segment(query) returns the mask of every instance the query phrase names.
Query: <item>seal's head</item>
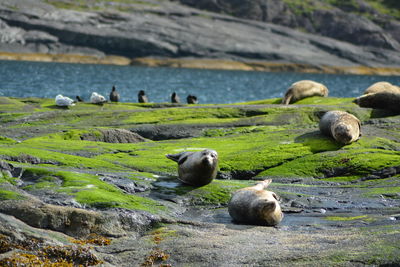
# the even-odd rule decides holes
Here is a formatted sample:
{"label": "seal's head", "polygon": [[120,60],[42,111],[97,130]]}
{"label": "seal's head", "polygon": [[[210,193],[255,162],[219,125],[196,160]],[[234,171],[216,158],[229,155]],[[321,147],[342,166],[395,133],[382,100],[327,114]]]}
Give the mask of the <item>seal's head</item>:
{"label": "seal's head", "polygon": [[332,132],[334,139],[341,143],[346,144],[350,144],[353,140],[352,130],[350,126],[343,123],[341,123],[336,125],[334,130]]}
{"label": "seal's head", "polygon": [[217,165],[218,161],[218,155],[216,151],[214,150],[206,149],[202,151],[200,156],[201,158],[201,163],[205,166],[213,166]]}
{"label": "seal's head", "polygon": [[283,214],[280,207],[279,202],[278,196],[274,192],[268,191],[263,191],[260,194],[260,198],[256,200],[253,204],[255,215],[254,217],[257,218],[256,223],[265,225],[272,226],[279,224],[283,218]]}

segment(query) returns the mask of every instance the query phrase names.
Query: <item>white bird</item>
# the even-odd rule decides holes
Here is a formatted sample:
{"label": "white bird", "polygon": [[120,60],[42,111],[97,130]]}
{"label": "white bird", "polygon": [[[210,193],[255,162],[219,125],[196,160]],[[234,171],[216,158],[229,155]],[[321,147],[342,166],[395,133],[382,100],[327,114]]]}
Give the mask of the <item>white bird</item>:
{"label": "white bird", "polygon": [[71,98],[64,96],[60,94],[56,96],[55,101],[56,105],[61,107],[65,107],[74,106],[75,104],[73,100]]}
{"label": "white bird", "polygon": [[105,97],[97,93],[98,92],[93,92],[90,98],[91,103],[96,104],[102,104],[106,102],[107,101]]}

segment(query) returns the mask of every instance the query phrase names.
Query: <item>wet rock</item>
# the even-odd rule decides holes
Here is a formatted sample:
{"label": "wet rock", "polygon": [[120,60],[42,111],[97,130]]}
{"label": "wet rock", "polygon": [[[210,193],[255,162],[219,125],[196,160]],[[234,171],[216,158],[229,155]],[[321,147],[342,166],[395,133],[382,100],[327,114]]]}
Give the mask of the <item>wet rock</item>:
{"label": "wet rock", "polygon": [[383,179],[392,177],[398,174],[400,174],[400,166],[393,166],[395,167],[390,167],[375,171],[366,177],[361,178],[362,181],[370,180]]}
{"label": "wet rock", "polygon": [[149,186],[139,185],[130,179],[121,177],[111,176],[106,176],[101,178],[102,180],[106,182],[114,185],[126,192],[130,194],[132,194],[136,192],[143,192],[150,189],[151,187]]}
{"label": "wet rock", "polygon": [[21,178],[20,177],[23,171],[23,169],[19,167],[14,167],[13,165],[1,160],[0,161],[0,175],[1,173],[1,172],[9,177]]}

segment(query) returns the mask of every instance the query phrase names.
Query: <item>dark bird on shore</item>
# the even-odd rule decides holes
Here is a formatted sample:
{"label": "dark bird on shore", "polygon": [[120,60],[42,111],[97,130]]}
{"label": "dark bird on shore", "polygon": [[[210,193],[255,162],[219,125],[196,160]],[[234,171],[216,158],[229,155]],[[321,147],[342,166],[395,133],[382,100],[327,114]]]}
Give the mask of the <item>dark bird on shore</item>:
{"label": "dark bird on shore", "polygon": [[180,99],[178,95],[177,96],[176,92],[173,92],[171,96],[171,102],[174,103],[180,103]]}
{"label": "dark bird on shore", "polygon": [[120,98],[120,96],[118,92],[117,93],[116,89],[114,85],[112,88],[112,90],[110,94],[110,101],[113,102],[119,102]]}
{"label": "dark bird on shore", "polygon": [[190,104],[198,104],[198,100],[196,96],[192,95],[188,95],[187,98],[187,103]]}
{"label": "dark bird on shore", "polygon": [[80,96],[76,96],[77,101],[80,102],[84,102],[84,101]]}
{"label": "dark bird on shore", "polygon": [[145,93],[144,90],[140,90],[138,94],[138,102],[141,103],[148,103],[148,98]]}

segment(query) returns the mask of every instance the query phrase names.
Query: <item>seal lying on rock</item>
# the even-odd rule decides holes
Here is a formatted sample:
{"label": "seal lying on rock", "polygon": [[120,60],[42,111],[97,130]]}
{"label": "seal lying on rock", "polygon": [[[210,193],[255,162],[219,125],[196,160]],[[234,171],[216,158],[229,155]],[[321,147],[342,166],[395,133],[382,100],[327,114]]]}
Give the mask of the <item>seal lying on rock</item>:
{"label": "seal lying on rock", "polygon": [[388,82],[378,82],[373,84],[364,91],[364,94],[379,93],[385,92],[390,93],[395,93],[400,94],[400,87],[395,86]]}
{"label": "seal lying on rock", "polygon": [[320,83],[314,81],[308,80],[302,80],[292,84],[286,92],[283,99],[282,100],[282,104],[288,105],[288,104],[296,102],[299,100],[309,97],[314,96],[320,96],[324,97],[328,96],[329,91],[327,87]]}
{"label": "seal lying on rock", "polygon": [[218,163],[218,155],[216,151],[209,149],[204,149],[206,150],[195,152],[183,152],[176,154],[167,154],[166,157],[178,163],[178,169],[179,179],[184,183],[195,186],[201,186],[209,184],[217,175]]}
{"label": "seal lying on rock", "polygon": [[228,205],[228,211],[230,215],[236,222],[263,225],[274,226],[281,222],[284,216],[281,210],[278,200],[278,196],[274,192],[263,190],[273,181],[269,179],[261,182],[254,186],[243,188],[233,193],[233,194]]}
{"label": "seal lying on rock", "polygon": [[319,123],[319,127],[321,132],[326,135],[334,138],[338,142],[344,144],[349,144],[359,139],[361,135],[361,129],[360,131],[361,124],[358,118],[353,115],[343,111],[339,111],[329,111],[323,115]]}
{"label": "seal lying on rock", "polygon": [[363,95],[357,98],[353,101],[355,103],[361,107],[371,108],[378,109],[383,109],[390,110],[396,112],[400,112],[400,92],[398,93],[386,92],[381,92],[377,93],[371,93]]}

